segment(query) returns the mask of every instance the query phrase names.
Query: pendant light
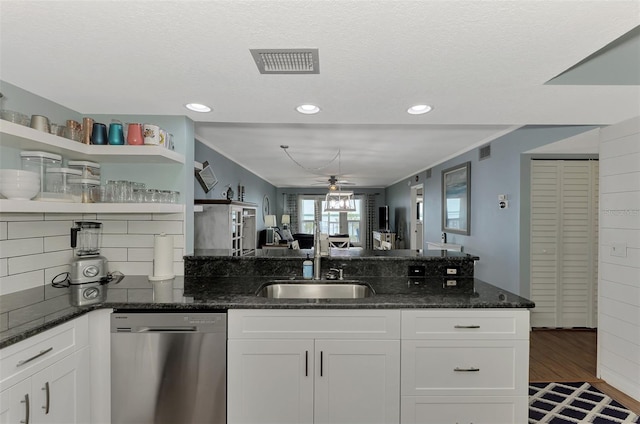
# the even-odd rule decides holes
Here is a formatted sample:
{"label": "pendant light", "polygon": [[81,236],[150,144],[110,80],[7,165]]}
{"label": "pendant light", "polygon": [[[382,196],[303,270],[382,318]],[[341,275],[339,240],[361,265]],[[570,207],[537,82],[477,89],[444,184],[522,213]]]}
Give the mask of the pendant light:
{"label": "pendant light", "polygon": [[[326,194],[324,212],[351,212],[356,211],[356,207],[355,203],[354,194],[352,191],[342,191],[339,184],[335,183],[330,185],[328,194]],[[341,174],[341,154],[339,149],[338,154],[338,179]]]}

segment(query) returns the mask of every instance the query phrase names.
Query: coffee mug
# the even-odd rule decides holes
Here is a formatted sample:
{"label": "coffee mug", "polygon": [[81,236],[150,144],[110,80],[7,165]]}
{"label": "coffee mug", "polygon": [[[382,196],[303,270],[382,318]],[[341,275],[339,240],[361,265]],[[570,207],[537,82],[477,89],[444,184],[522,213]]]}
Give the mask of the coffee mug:
{"label": "coffee mug", "polygon": [[40,115],[31,115],[30,127],[38,130],[41,131],[49,133],[50,132],[49,121],[47,117]]}
{"label": "coffee mug", "polygon": [[91,138],[91,144],[98,145],[107,145],[107,134],[106,125],[102,123],[94,123]]}
{"label": "coffee mug", "polygon": [[113,145],[124,145],[124,140],[123,127],[121,123],[111,123],[109,127],[108,144]]}
{"label": "coffee mug", "polygon": [[143,128],[142,124],[138,123],[128,123],[127,140],[127,144],[132,145],[140,145],[144,144]]}
{"label": "coffee mug", "polygon": [[83,119],[82,128],[82,143],[85,144],[90,144],[91,142],[91,137],[94,121],[93,119],[88,117],[84,117]]}
{"label": "coffee mug", "polygon": [[144,134],[144,145],[160,145],[160,130],[159,126],[151,124],[144,124],[143,128]]}

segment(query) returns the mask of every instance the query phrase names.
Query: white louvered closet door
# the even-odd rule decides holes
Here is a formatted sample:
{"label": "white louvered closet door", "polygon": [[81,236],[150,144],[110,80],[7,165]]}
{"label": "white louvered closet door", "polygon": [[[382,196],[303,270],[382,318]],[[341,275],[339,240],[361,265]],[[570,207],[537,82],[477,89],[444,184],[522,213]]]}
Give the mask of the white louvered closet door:
{"label": "white louvered closet door", "polygon": [[531,207],[530,268],[531,298],[537,305],[531,312],[531,326],[536,327],[597,327],[597,302],[598,190],[598,162],[582,160],[533,160],[531,170]]}

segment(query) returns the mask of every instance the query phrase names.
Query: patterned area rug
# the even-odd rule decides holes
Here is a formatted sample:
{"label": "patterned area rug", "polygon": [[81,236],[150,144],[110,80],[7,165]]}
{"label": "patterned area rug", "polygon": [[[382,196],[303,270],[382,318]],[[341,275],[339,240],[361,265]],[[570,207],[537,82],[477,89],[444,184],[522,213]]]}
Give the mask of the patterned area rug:
{"label": "patterned area rug", "polygon": [[609,424],[625,424],[630,423],[635,424],[640,423],[640,417],[633,413],[617,402],[587,383],[579,382],[575,383],[529,383],[529,424],[545,423],[560,424],[588,423]]}

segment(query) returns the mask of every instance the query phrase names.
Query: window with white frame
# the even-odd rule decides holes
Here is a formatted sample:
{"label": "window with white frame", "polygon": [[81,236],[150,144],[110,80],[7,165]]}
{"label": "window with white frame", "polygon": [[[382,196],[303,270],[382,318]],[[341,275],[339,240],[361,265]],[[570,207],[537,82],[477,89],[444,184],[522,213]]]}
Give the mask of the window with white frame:
{"label": "window with white frame", "polygon": [[325,196],[300,196],[299,215],[300,231],[303,233],[314,234],[314,224],[315,208],[318,207],[321,212],[320,232],[330,235],[343,234],[349,234],[350,242],[355,246],[361,246],[363,241],[361,237],[365,223],[364,224],[363,201],[357,195],[355,201],[356,210],[351,212],[324,212],[325,202]]}

